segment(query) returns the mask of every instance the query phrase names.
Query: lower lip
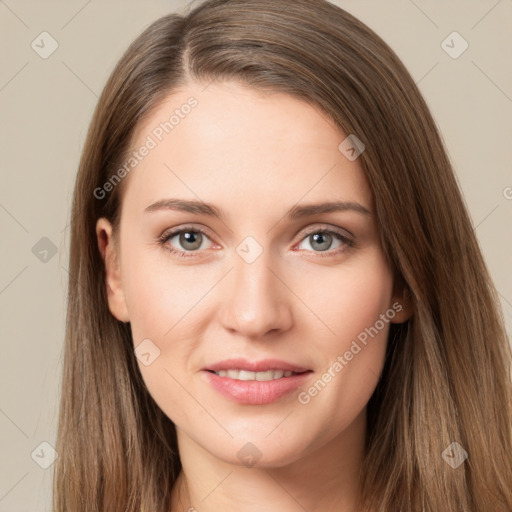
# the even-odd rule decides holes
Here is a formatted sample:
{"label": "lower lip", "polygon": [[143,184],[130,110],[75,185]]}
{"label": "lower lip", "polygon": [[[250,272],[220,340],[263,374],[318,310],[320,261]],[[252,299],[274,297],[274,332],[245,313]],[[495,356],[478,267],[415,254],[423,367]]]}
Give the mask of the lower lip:
{"label": "lower lip", "polygon": [[222,377],[212,372],[203,370],[202,373],[211,386],[221,394],[226,397],[240,404],[259,405],[269,404],[292,392],[305,382],[311,372],[307,372],[269,381],[246,381]]}

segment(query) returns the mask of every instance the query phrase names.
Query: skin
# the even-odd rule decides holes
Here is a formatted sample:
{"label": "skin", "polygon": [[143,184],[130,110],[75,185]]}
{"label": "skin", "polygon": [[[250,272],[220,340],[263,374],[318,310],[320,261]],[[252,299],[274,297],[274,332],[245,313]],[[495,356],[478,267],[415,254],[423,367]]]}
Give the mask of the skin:
{"label": "skin", "polygon": [[[353,201],[373,212],[372,195],[359,160],[349,161],[337,148],[346,136],[318,108],[282,93],[263,94],[233,81],[208,85],[193,83],[171,95],[139,126],[132,145],[139,149],[153,129],[193,95],[199,104],[125,177],[120,228],[117,238],[106,218],[97,220],[98,245],[105,262],[110,312],[120,321],[130,322],[135,348],[148,337],[161,353],[148,367],[137,360],[144,380],[155,402],[176,425],[183,470],[173,489],[172,512],[194,508],[203,512],[232,510],[265,511],[352,511],[363,454],[367,405],[383,368],[389,323],[306,405],[298,402],[297,393],[308,389],[351,345],[352,341],[398,301],[403,308],[390,322],[405,322],[411,313],[394,281],[380,245],[376,217],[351,210],[317,214],[289,221],[284,215],[294,206],[327,201]],[[203,378],[201,371],[207,364],[238,356],[253,360],[279,358],[313,370],[302,388],[268,405],[238,404],[219,394]],[[225,219],[167,209],[145,213],[147,206],[167,197],[206,201],[225,211]],[[167,229],[200,227],[207,232],[198,250],[175,236],[164,243],[194,256],[185,259],[168,252],[158,239]],[[249,264],[235,250],[246,236],[252,236],[262,248],[261,256]],[[261,452],[257,465],[247,467],[236,453],[249,441]],[[336,229],[353,240],[353,247],[334,237],[315,244],[312,234]]]}

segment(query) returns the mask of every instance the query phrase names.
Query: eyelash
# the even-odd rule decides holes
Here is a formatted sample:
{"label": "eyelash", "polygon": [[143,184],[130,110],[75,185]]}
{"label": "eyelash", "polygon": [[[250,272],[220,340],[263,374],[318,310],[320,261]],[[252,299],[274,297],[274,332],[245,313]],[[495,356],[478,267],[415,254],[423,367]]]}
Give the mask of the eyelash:
{"label": "eyelash", "polygon": [[[181,251],[171,246],[167,243],[171,238],[184,232],[189,232],[200,233],[209,239],[210,238],[204,230],[194,227],[185,227],[174,231],[169,232],[165,232],[159,237],[158,241],[161,246],[170,253],[181,258],[185,258],[196,257],[199,250],[191,251]],[[318,228],[306,232],[300,242],[301,242],[310,236],[319,233],[332,235],[339,240],[344,243],[346,247],[339,248],[333,251],[307,251],[318,253],[318,257],[331,257],[340,253],[347,249],[355,246],[355,241],[338,231],[330,229],[319,229]],[[324,252],[328,254],[321,254]]]}

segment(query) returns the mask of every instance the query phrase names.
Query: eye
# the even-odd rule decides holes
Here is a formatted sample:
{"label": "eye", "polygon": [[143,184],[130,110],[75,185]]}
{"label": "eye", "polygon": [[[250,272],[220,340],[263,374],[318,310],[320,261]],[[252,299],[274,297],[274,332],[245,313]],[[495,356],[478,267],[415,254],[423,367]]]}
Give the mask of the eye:
{"label": "eye", "polygon": [[[200,251],[208,248],[207,241],[211,241],[206,232],[201,229],[193,227],[186,227],[164,232],[159,238],[160,245],[176,256],[185,258],[199,256]],[[307,242],[306,250],[318,253],[318,256],[323,257],[333,256],[355,245],[354,240],[341,231],[330,229],[321,229],[317,228],[310,231],[304,235],[298,247],[301,251],[305,248],[300,246]]]}
{"label": "eye", "polygon": [[[302,249],[301,245],[307,242],[307,243],[313,252],[327,252],[327,254],[319,254],[319,256],[331,256],[339,253],[343,251],[348,247],[354,247],[354,241],[345,234],[340,231],[329,229],[317,229],[310,231],[306,234],[298,248]],[[333,245],[336,246],[333,250]]]}
{"label": "eye", "polygon": [[[206,233],[200,229],[196,228],[185,227],[171,232],[165,232],[159,239],[160,244],[172,253],[182,257],[188,257],[195,256],[194,252],[208,248],[204,246],[204,242],[209,239]],[[174,243],[171,242],[175,239]]]}

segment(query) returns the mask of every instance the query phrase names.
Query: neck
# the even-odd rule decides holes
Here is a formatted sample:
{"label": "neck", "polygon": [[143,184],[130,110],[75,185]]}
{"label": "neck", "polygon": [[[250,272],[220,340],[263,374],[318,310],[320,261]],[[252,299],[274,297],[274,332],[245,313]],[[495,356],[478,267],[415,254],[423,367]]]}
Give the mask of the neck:
{"label": "neck", "polygon": [[338,436],[320,446],[313,446],[299,458],[292,458],[292,462],[282,465],[277,462],[249,467],[230,463],[215,456],[194,441],[181,430],[177,429],[179,451],[182,463],[182,470],[173,488],[171,512],[218,512],[228,510],[242,510],[246,512],[259,512],[263,508],[269,512],[296,512],[302,509],[311,512],[355,512],[356,501],[359,479],[364,453],[364,442],[366,427],[366,409]]}

